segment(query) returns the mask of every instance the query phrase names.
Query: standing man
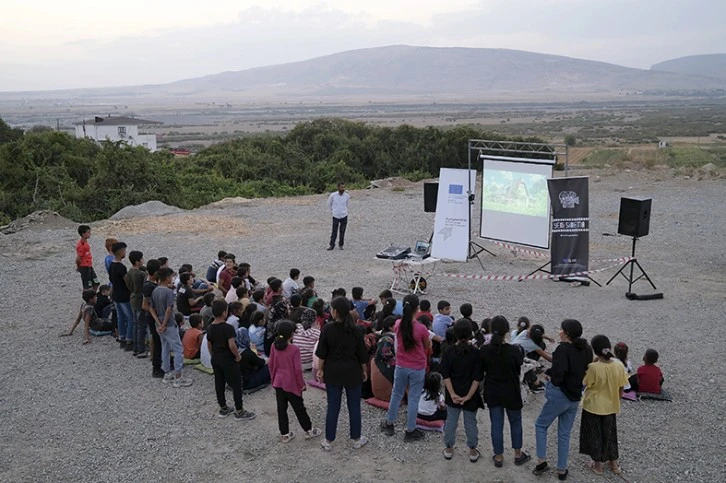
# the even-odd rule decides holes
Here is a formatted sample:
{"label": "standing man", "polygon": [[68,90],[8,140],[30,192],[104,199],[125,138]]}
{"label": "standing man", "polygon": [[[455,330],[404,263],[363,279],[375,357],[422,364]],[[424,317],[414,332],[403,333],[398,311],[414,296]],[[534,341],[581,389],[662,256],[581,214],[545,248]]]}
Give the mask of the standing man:
{"label": "standing man", "polygon": [[332,232],[329,247],[326,249],[329,251],[334,249],[337,236],[339,231],[340,235],[339,242],[340,249],[343,250],[345,233],[347,227],[348,215],[348,207],[350,199],[349,195],[345,190],[345,183],[338,183],[338,190],[330,195],[328,201],[328,207],[332,213]]}

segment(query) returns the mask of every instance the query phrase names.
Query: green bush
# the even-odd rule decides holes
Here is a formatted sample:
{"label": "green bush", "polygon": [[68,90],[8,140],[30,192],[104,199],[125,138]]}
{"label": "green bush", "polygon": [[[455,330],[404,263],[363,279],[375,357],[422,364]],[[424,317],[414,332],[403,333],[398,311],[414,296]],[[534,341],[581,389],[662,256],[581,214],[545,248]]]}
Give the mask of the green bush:
{"label": "green bush", "polygon": [[[195,208],[226,197],[245,197],[294,196],[332,191],[340,180],[352,188],[367,186],[369,180],[402,175],[414,181],[437,176],[441,167],[466,168],[468,164],[468,139],[508,139],[467,125],[447,129],[434,127],[418,128],[407,125],[390,128],[332,118],[325,118],[298,124],[285,135],[263,134],[242,136],[211,146],[190,157],[176,158],[164,151],[152,153],[142,148],[107,142],[100,144],[52,131],[21,133],[0,122],[0,220],[9,221],[40,209],[51,209],[77,221],[91,221],[108,217],[125,206],[155,200],[186,209]],[[513,141],[542,142],[536,138],[512,138]]]}

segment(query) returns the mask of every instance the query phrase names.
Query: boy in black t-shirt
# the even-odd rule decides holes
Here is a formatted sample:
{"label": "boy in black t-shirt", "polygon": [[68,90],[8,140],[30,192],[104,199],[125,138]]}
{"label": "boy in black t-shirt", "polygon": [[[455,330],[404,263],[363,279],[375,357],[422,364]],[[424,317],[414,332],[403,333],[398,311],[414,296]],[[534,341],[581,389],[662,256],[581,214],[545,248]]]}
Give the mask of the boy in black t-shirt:
{"label": "boy in black t-shirt", "polygon": [[195,296],[192,287],[194,281],[194,277],[192,273],[186,272],[181,274],[180,279],[181,284],[177,292],[177,308],[182,315],[189,316],[194,312],[199,312],[203,306],[201,303],[203,299],[203,295],[199,296]]}
{"label": "boy in black t-shirt", "polygon": [[[161,367],[161,341],[156,328],[156,324],[160,322],[157,315],[151,307],[151,296],[154,290],[157,286],[157,274],[161,266],[160,260],[155,259],[147,261],[147,271],[148,275],[147,279],[142,286],[142,323],[146,323],[152,336],[152,342],[151,346],[152,352],[152,377],[157,378],[164,378],[164,373]],[[139,357],[145,357],[148,355],[143,353],[136,356]]]}
{"label": "boy in black t-shirt", "polygon": [[109,297],[111,289],[110,285],[101,285],[99,288],[94,306],[96,313],[99,318],[111,318],[111,309],[113,305]]}
{"label": "boy in black t-shirt", "polygon": [[82,319],[84,323],[83,345],[90,343],[90,330],[103,331],[109,331],[113,329],[111,322],[106,319],[102,319],[97,316],[94,306],[96,302],[96,293],[92,290],[85,290],[82,295],[84,303],[81,306],[78,314],[74,322],[68,332],[61,334],[63,336],[71,336]]}
{"label": "boy in black t-shirt", "polygon": [[[215,300],[212,304],[212,309],[215,319],[207,330],[207,342],[211,357],[211,361],[214,372],[216,395],[220,409],[218,413],[221,419],[234,412],[235,420],[250,420],[256,417],[255,413],[245,410],[243,406],[242,395],[242,384],[239,363],[241,359],[235,340],[235,332],[231,325],[226,323],[228,306],[224,300]],[[235,409],[233,410],[227,406],[225,394],[226,383],[232,387]]]}
{"label": "boy in black t-shirt", "polygon": [[134,317],[130,302],[130,291],[126,281],[127,268],[122,262],[126,255],[127,244],[118,241],[111,246],[111,250],[114,255],[114,261],[110,264],[108,272],[112,288],[111,297],[115,305],[117,314],[118,332],[120,347],[130,352],[133,351],[134,321]]}

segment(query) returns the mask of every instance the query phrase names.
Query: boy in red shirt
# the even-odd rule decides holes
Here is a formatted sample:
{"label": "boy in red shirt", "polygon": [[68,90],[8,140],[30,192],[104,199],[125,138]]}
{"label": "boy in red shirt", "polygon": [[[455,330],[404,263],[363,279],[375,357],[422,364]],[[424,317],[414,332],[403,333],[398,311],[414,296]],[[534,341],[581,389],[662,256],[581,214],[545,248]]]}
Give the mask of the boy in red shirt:
{"label": "boy in red shirt", "polygon": [[662,386],[664,379],[661,369],[655,365],[658,361],[659,355],[657,351],[653,349],[648,349],[643,357],[644,365],[638,368],[637,373],[637,385],[634,386],[635,391],[656,394],[661,394]]}
{"label": "boy in red shirt", "polygon": [[93,268],[91,249],[87,240],[91,237],[91,228],[85,224],[78,227],[78,233],[81,237],[76,246],[76,256],[75,261],[77,270],[81,275],[83,290],[92,290],[96,292],[99,286],[99,280]]}

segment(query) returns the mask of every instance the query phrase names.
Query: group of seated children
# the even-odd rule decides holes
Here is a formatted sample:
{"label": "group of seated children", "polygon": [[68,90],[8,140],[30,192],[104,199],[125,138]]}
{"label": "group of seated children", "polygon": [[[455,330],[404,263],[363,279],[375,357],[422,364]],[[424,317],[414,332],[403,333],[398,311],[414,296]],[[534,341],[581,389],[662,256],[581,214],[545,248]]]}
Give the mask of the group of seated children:
{"label": "group of seated children", "polygon": [[646,350],[643,359],[643,364],[635,372],[628,357],[629,349],[627,345],[623,341],[615,344],[613,349],[615,357],[621,362],[628,377],[628,384],[625,388],[625,393],[639,393],[660,395],[663,391],[662,388],[664,381],[664,377],[660,367],[656,365],[659,358],[659,354],[657,350],[650,348]]}

